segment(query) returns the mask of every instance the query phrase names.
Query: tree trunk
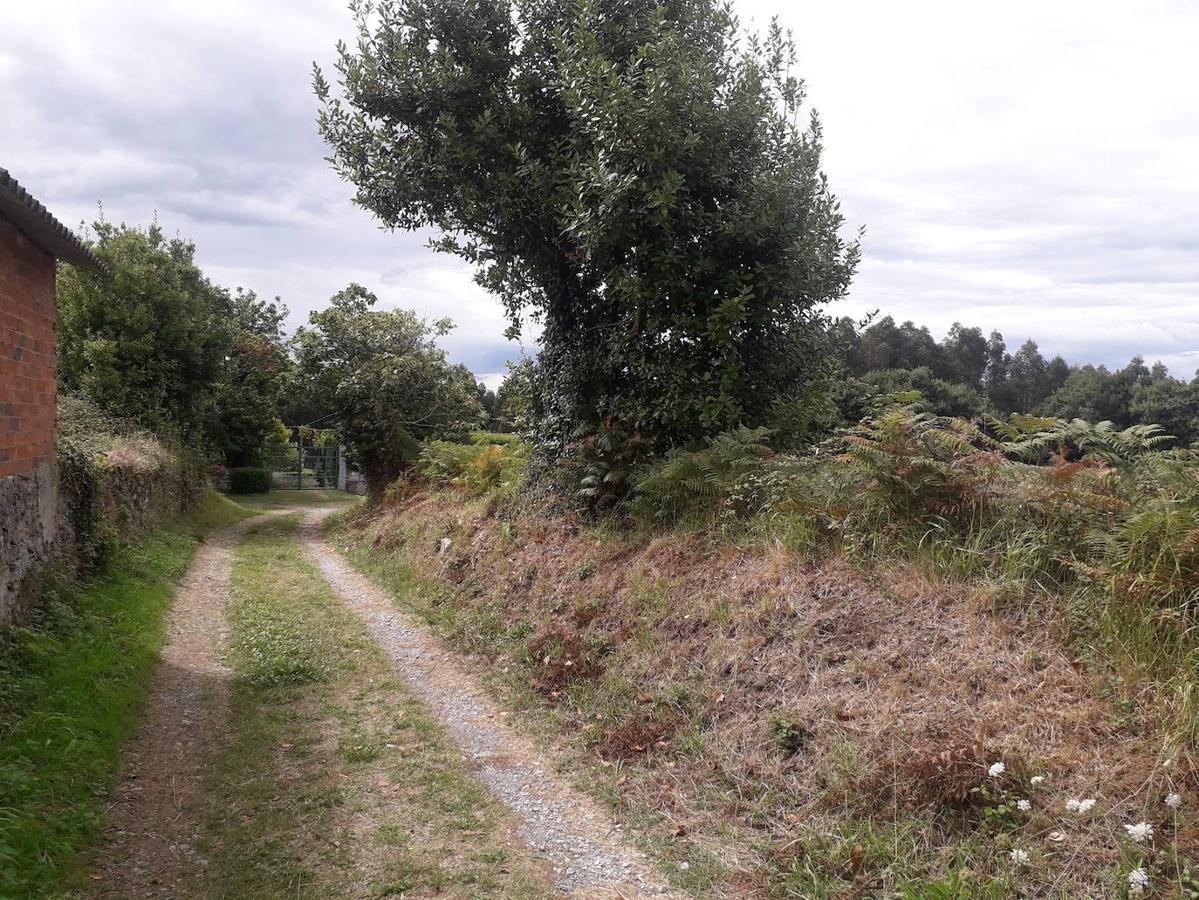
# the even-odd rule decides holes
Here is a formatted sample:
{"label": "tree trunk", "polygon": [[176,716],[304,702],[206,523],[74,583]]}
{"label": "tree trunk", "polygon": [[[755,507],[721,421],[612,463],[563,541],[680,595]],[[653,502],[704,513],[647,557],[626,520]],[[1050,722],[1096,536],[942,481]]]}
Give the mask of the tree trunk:
{"label": "tree trunk", "polygon": [[404,475],[404,468],[388,461],[376,459],[363,459],[363,474],[366,480],[368,503],[374,505],[382,502],[388,487],[398,478]]}

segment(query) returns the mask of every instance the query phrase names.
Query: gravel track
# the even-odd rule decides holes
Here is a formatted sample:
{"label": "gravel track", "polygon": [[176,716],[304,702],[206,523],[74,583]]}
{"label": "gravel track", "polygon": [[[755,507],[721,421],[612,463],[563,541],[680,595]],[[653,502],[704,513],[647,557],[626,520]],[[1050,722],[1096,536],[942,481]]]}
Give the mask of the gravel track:
{"label": "gravel track", "polygon": [[556,777],[534,745],[504,724],[498,709],[477,680],[458,667],[442,643],[413,617],[398,610],[390,596],[352,568],[320,535],[321,513],[309,513],[300,527],[300,538],[310,558],[338,594],[395,663],[401,676],[444,724],[452,740],[463,753],[472,773],[519,817],[518,835],[550,862],[556,887],[564,894],[579,897],[635,898],[677,896],[639,853],[620,842],[618,825],[593,801]]}

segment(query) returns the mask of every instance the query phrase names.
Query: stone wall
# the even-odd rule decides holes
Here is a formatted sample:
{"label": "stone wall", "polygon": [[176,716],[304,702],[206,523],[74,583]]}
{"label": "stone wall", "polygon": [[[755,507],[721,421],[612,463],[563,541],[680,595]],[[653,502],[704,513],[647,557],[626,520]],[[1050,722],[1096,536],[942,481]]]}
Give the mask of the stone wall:
{"label": "stone wall", "polygon": [[56,385],[56,352],[55,259],[32,243],[6,221],[0,220],[0,623],[9,619],[19,602],[22,584],[29,572],[50,557],[57,539],[58,473],[55,458]]}
{"label": "stone wall", "polygon": [[0,479],[0,623],[10,621],[18,612],[24,597],[22,588],[28,575],[53,555],[61,528],[58,512],[58,467],[52,462],[41,462],[32,473],[12,475]]}

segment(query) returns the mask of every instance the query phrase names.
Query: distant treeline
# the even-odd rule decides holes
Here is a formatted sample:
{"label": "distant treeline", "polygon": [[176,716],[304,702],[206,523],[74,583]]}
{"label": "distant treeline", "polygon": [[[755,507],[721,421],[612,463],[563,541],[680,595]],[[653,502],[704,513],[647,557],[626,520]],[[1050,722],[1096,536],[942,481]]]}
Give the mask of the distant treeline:
{"label": "distant treeline", "polygon": [[1148,367],[1140,355],[1115,372],[1101,365],[1070,365],[1059,355],[1047,360],[1031,338],[1011,354],[1001,333],[992,330],[988,338],[980,328],[954,324],[944,339],[937,342],[926,328],[909,321],[899,324],[889,315],[861,329],[849,318],[840,319],[833,325],[849,378],[836,386],[836,399],[844,417],[855,422],[878,395],[918,389],[933,412],[969,417],[989,412],[1001,415],[1020,412],[1111,422],[1121,428],[1136,424],[1160,424],[1184,446],[1199,439],[1199,378],[1186,382],[1173,377],[1159,361]]}

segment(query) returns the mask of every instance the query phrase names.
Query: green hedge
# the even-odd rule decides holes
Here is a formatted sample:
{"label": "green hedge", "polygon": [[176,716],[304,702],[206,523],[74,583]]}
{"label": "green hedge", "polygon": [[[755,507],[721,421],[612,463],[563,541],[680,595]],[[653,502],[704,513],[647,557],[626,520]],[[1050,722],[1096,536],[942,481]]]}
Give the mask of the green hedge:
{"label": "green hedge", "polygon": [[270,470],[251,467],[241,467],[229,469],[230,483],[230,494],[263,494],[271,491],[272,477]]}
{"label": "green hedge", "polygon": [[100,572],[122,543],[145,532],[199,500],[208,487],[210,464],[204,453],[172,434],[160,435],[143,429],[134,422],[106,413],[89,400],[65,392],[58,397],[57,445],[61,492],[78,563],[83,573]]}

